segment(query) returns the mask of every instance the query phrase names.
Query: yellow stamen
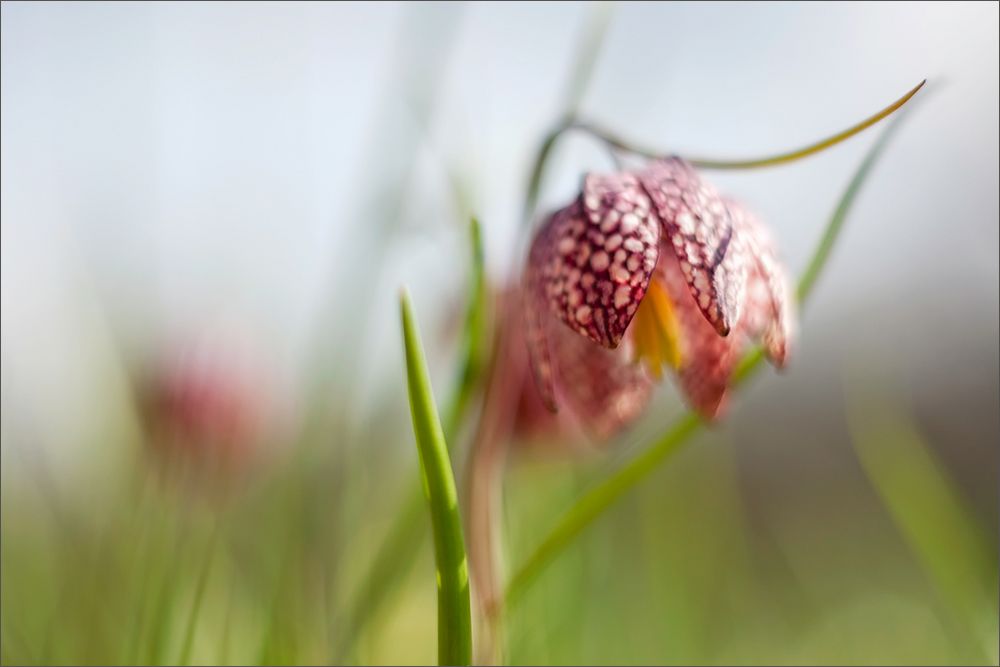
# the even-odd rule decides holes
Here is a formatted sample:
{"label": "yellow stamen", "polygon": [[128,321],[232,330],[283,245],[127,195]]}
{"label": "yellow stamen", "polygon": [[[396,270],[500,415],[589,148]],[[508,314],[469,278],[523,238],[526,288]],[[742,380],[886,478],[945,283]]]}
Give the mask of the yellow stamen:
{"label": "yellow stamen", "polygon": [[664,365],[677,370],[681,362],[681,337],[679,325],[673,306],[664,286],[654,277],[650,282],[646,293],[632,323],[634,328],[633,339],[636,361],[644,363],[655,378],[660,379]]}
{"label": "yellow stamen", "polygon": [[657,314],[658,330],[663,342],[662,346],[664,350],[664,359],[675,369],[679,368],[681,361],[681,334],[678,320],[671,301],[664,287],[658,281],[650,281],[654,283],[653,289],[649,290],[649,295],[652,299]]}
{"label": "yellow stamen", "polygon": [[657,326],[655,309],[651,306],[641,306],[633,321],[636,328],[635,341],[636,361],[645,362],[648,369],[655,379],[660,380],[662,373],[660,354],[660,337]]}

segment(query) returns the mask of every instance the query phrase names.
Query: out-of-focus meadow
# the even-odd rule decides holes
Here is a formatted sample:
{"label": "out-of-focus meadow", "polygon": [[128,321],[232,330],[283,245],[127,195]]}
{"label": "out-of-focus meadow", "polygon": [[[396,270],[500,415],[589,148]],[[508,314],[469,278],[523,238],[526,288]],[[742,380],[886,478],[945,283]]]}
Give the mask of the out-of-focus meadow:
{"label": "out-of-focus meadow", "polygon": [[[2,505],[0,662],[19,663],[433,663],[437,658],[435,566],[407,402],[397,303],[399,285],[411,290],[440,404],[452,405],[463,345],[461,321],[470,285],[469,217],[479,218],[490,290],[519,277],[525,245],[522,210],[533,163],[546,133],[571,109],[631,139],[684,155],[751,156],[806,144],[868,116],[925,77],[931,81],[866,181],[801,321],[799,343],[787,372],[766,371],[738,392],[727,419],[697,436],[599,518],[544,570],[504,616],[501,638],[485,655],[508,663],[972,663],[998,664],[998,474],[1000,470],[998,12],[997,4],[277,4],[4,3],[2,10]],[[665,381],[639,424],[610,444],[579,451],[536,439],[513,443],[502,494],[503,571],[515,571],[583,490],[637,452],[683,410],[677,390]],[[751,205],[771,224],[792,273],[800,272],[851,174],[879,129],[807,160],[771,169],[707,173],[708,178]],[[612,169],[600,142],[572,133],[555,145],[543,180],[538,213],[567,202],[585,171]],[[482,397],[475,392],[450,433],[460,489]]]}

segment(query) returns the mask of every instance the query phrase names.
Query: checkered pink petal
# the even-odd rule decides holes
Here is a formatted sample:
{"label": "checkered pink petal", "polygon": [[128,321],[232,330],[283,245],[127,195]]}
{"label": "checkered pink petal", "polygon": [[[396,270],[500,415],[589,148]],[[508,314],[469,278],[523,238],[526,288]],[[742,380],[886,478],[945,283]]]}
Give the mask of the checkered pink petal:
{"label": "checkered pink petal", "polygon": [[689,288],[679,260],[669,252],[663,252],[657,270],[657,279],[662,280],[673,304],[681,332],[681,365],[677,371],[678,383],[690,406],[707,419],[716,419],[724,412],[730,379],[747,341],[744,330],[738,322],[727,337],[722,337],[704,316]]}
{"label": "checkered pink petal", "polygon": [[745,328],[750,336],[761,340],[768,357],[776,366],[783,367],[787,361],[795,334],[795,298],[790,279],[779,259],[774,242],[768,230],[761,222],[738,203],[726,201],[742,244],[747,250],[747,256],[751,259],[746,301],[747,315]]}
{"label": "checkered pink petal", "polygon": [[663,226],[663,235],[678,260],[681,271],[699,309],[721,336],[726,336],[738,321],[746,285],[747,264],[743,249],[735,239],[731,216],[723,200],[712,186],[704,182],[689,164],[677,157],[653,161],[638,176]]}
{"label": "checkered pink petal", "polygon": [[650,209],[650,203],[634,175],[623,174],[585,176],[582,194],[576,202],[552,215],[541,228],[532,245],[530,260],[537,289],[550,311],[574,330],[605,347],[614,348],[618,346],[644,295],[657,261],[660,230],[658,221]]}

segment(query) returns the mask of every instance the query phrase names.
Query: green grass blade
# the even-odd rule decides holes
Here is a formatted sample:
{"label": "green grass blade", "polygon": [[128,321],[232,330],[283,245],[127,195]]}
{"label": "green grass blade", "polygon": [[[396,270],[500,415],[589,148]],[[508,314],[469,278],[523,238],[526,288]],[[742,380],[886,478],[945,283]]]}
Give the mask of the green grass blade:
{"label": "green grass blade", "polygon": [[946,624],[958,648],[964,652],[963,659],[975,664],[995,664],[997,659],[995,598],[997,553],[945,466],[909,416],[878,389],[873,389],[870,375],[851,382],[850,391],[845,391],[852,442],[862,468],[890,517],[924,571],[937,594]]}
{"label": "green grass blade", "polygon": [[588,88],[611,21],[614,5],[610,2],[597,2],[590,5],[591,12],[583,33],[577,45],[575,58],[567,86],[565,107],[570,114],[575,113],[583,99]]}
{"label": "green grass blade", "polygon": [[[628,491],[644,479],[700,429],[701,421],[695,414],[687,412],[661,437],[582,496],[569,510],[511,578],[505,596],[505,606],[516,600],[544,568],[606,510]],[[802,302],[808,297],[818,277],[828,261],[834,244],[861,187],[898,124],[900,117],[886,129],[870,150],[854,174],[826,225],[822,236],[799,282],[797,293]],[[734,385],[748,378],[760,368],[763,356],[757,348],[748,354],[735,372]]]}
{"label": "green grass blade", "polygon": [[512,604],[542,570],[552,560],[613,503],[647,475],[663,460],[687,440],[701,425],[700,419],[692,413],[687,413],[670,428],[667,433],[606,479],[584,494],[571,508],[510,580],[505,598],[505,605]]}
{"label": "green grass blade", "polygon": [[443,665],[467,665],[471,663],[472,647],[470,598],[468,568],[456,487],[444,435],[434,401],[422,346],[408,295],[404,292],[401,296],[401,315],[406,361],[409,398],[414,431],[430,512],[434,540],[438,590],[438,662]]}
{"label": "green grass blade", "polygon": [[480,224],[474,216],[470,222],[471,268],[467,301],[462,333],[460,359],[458,369],[458,373],[444,417],[444,432],[448,442],[452,442],[456,436],[470,401],[479,383],[484,365],[484,352],[486,345],[487,301],[484,254]]}
{"label": "green grass blade", "polygon": [[338,636],[333,662],[339,664],[350,660],[352,652],[360,634],[390,598],[391,594],[413,566],[426,534],[427,527],[423,520],[425,509],[419,484],[406,490],[401,506],[378,549],[352,603],[349,613]]}
{"label": "green grass blade", "polygon": [[154,519],[159,524],[154,526],[154,534],[159,533],[164,536],[165,552],[149,556],[157,567],[156,587],[151,594],[151,609],[148,617],[148,636],[145,647],[145,662],[149,664],[162,664],[165,660],[166,647],[171,633],[174,616],[173,611],[177,601],[176,591],[178,578],[182,576],[187,563],[184,558],[184,548],[188,537],[184,526],[180,524],[177,516],[167,507],[162,507]]}
{"label": "green grass blade", "polygon": [[222,623],[223,625],[219,642],[217,664],[220,665],[230,665],[230,654],[232,627],[233,623],[234,594],[231,583],[230,587],[226,594],[225,613]]}
{"label": "green grass blade", "polygon": [[[338,663],[351,652],[358,635],[389,598],[396,585],[411,570],[426,534],[426,526],[420,519],[424,512],[421,485],[417,483],[404,494],[401,506],[361,583],[337,642],[335,659]],[[480,224],[474,216],[470,222],[470,251],[471,270],[461,342],[461,349],[456,378],[443,420],[446,443],[453,443],[480,382],[485,363],[488,311],[484,254]]]}
{"label": "green grass blade", "polygon": [[529,224],[538,198],[545,169],[556,142],[564,132],[572,127],[580,104],[587,90],[610,23],[614,7],[612,3],[601,2],[592,4],[593,12],[577,47],[575,60],[569,76],[562,119],[547,135],[539,149],[532,167],[523,212],[524,225]]}
{"label": "green grass blade", "polygon": [[196,584],[191,610],[189,614],[178,664],[184,666],[189,665],[192,651],[195,633],[208,580],[215,554],[215,548],[219,528],[217,526],[213,531],[207,546],[204,560]]}
{"label": "green grass blade", "polygon": [[801,274],[797,287],[797,298],[800,303],[805,303],[812,291],[816,282],[827,262],[849,212],[861,187],[866,180],[888,141],[899,126],[902,116],[887,126],[878,140],[869,151],[856,171],[840,199],[806,268]]}

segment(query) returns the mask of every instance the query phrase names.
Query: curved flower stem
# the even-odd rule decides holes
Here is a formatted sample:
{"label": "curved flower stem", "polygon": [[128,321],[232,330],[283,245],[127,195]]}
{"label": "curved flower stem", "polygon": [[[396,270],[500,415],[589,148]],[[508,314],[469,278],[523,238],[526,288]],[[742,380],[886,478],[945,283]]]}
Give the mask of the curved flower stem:
{"label": "curved flower stem", "polygon": [[[739,160],[725,160],[695,157],[684,157],[688,162],[701,169],[730,170],[749,169],[774,166],[793,162],[818,153],[850,138],[889,116],[909,101],[926,84],[926,78],[894,102],[878,112],[858,123],[829,137],[803,147],[758,158]],[[613,148],[647,158],[655,158],[667,155],[665,151],[636,146],[590,123],[582,121],[571,122],[570,127],[584,131],[598,138]]]}
{"label": "curved flower stem", "polygon": [[532,167],[525,199],[522,217],[525,225],[530,224],[532,214],[537,203],[542,178],[552,150],[557,140],[569,129],[575,126],[574,115],[569,113],[547,134],[540,147]]}
{"label": "curved flower stem", "polygon": [[[645,448],[637,455],[587,492],[575,503],[510,579],[504,600],[504,608],[508,608],[523,593],[542,570],[595,520],[629,490],[643,480],[693,436],[704,424],[696,414],[689,412],[679,418],[665,434]],[[832,249],[857,194],[898,123],[898,119],[886,129],[859,166],[841,197],[808,264],[799,281],[797,292],[800,302],[804,303],[831,254]],[[743,360],[734,375],[733,385],[743,382],[760,369],[763,355],[760,349],[754,349]]]}
{"label": "curved flower stem", "polygon": [[[909,101],[926,84],[926,78],[887,107],[858,123],[829,137],[800,148],[764,157],[740,160],[728,160],[694,157],[684,157],[688,162],[698,168],[720,170],[736,170],[775,166],[796,161],[823,151],[850,138],[891,115]],[[557,140],[570,129],[582,131],[600,140],[611,149],[653,159],[667,155],[668,151],[639,146],[593,123],[577,118],[573,112],[568,112],[545,137],[534,162],[524,205],[524,220],[528,222],[537,202],[542,176],[550,154]]]}

